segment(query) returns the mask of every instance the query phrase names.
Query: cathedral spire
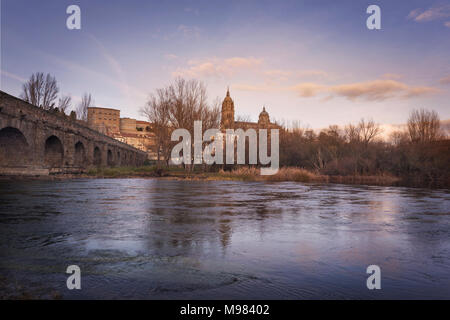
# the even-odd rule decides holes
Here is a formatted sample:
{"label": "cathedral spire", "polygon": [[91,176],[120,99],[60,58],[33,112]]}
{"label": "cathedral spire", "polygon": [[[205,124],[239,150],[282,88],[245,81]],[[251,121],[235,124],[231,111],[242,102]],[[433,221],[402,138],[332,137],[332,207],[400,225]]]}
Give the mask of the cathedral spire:
{"label": "cathedral spire", "polygon": [[230,98],[229,85],[228,87],[226,96],[222,103],[221,120],[221,128],[224,129],[233,129],[234,127],[234,103],[231,97]]}

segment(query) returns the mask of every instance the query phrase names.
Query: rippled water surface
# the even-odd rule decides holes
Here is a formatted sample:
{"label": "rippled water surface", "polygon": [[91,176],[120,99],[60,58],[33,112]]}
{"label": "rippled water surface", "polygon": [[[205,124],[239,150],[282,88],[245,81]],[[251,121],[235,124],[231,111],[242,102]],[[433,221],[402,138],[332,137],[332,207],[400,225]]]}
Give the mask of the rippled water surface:
{"label": "rippled water surface", "polygon": [[[7,296],[19,288],[35,297],[46,298],[51,291],[65,298],[211,299],[261,299],[450,298],[450,195],[448,190],[434,190],[387,187],[332,185],[309,185],[294,183],[268,183],[153,180],[147,179],[115,179],[111,180],[88,180],[0,182],[0,295]],[[72,264],[80,266],[82,274],[82,290],[67,291],[65,269]],[[382,273],[382,290],[371,291],[366,288],[366,267],[373,264],[379,265]]]}

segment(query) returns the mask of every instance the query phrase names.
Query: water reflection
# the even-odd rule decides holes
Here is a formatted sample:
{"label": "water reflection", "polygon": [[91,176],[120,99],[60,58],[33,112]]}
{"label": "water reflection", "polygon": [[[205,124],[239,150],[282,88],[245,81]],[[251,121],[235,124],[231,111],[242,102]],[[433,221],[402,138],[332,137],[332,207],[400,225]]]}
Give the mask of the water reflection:
{"label": "water reflection", "polygon": [[[279,299],[324,298],[450,298],[450,198],[448,190],[433,190],[404,188],[284,183],[262,183],[121,179],[117,180],[97,180],[0,182],[0,277],[19,283],[38,296],[55,289],[66,298],[272,298]],[[65,289],[65,268],[71,264],[79,264],[83,273],[83,292],[73,292]],[[383,277],[383,291],[375,293],[365,288],[365,268],[371,264],[381,265]],[[9,284],[1,288],[6,293],[12,290]]]}

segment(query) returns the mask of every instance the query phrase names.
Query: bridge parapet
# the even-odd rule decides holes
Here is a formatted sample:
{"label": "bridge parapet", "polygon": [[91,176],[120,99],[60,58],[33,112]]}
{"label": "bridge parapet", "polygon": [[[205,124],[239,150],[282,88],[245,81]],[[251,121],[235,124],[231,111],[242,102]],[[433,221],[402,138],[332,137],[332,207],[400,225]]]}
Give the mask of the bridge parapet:
{"label": "bridge parapet", "polygon": [[47,111],[23,101],[0,90],[0,175],[10,174],[17,175],[42,175],[56,173],[78,173],[83,172],[93,167],[138,166],[142,165],[147,157],[146,153],[131,146],[107,136],[88,127],[84,122],[73,119],[55,110]]}

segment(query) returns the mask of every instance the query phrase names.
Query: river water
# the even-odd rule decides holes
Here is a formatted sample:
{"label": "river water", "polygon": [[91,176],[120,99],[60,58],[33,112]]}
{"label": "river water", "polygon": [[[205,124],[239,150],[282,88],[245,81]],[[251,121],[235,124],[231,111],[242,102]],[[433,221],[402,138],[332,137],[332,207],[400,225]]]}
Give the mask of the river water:
{"label": "river water", "polygon": [[[182,181],[155,179],[88,179],[56,181],[0,181],[0,297],[14,296],[20,289],[35,298],[51,298],[51,294],[67,299],[135,298],[140,299],[335,299],[450,298],[450,190],[436,190],[389,187],[280,183],[202,181]],[[70,265],[78,265],[81,270],[81,290],[67,290],[65,269]],[[381,290],[368,290],[366,267],[377,264],[381,270]]]}

